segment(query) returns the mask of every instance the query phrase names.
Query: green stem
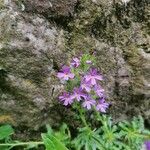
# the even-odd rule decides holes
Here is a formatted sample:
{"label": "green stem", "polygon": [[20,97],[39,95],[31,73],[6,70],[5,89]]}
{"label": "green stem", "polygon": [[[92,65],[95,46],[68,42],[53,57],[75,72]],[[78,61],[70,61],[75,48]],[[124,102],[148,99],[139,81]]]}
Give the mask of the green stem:
{"label": "green stem", "polygon": [[150,135],[141,133],[135,133],[135,136],[144,138],[145,139],[150,139]]}
{"label": "green stem", "polygon": [[84,115],[83,114],[83,113],[79,107],[79,112],[81,119],[82,122],[85,127],[89,128],[88,124],[87,123]]}
{"label": "green stem", "polygon": [[98,121],[99,121],[104,125],[106,124],[103,122],[105,122],[102,118],[99,113],[96,109],[95,107],[94,110]]}
{"label": "green stem", "polygon": [[0,144],[0,148],[2,146],[14,146],[12,147],[18,146],[22,146],[29,145],[33,144],[31,145],[43,145],[45,143],[43,142],[21,142],[19,143],[12,143]]}
{"label": "green stem", "polygon": [[83,123],[86,127],[89,127],[86,121],[84,116],[81,116],[81,119]]}
{"label": "green stem", "polygon": [[74,103],[74,109],[78,110],[81,120],[84,126],[90,129],[87,123],[84,115],[83,112],[82,108],[76,103]]}
{"label": "green stem", "polygon": [[94,108],[98,122],[99,120],[100,122],[105,129],[105,132],[107,133],[104,133],[110,135],[110,129],[106,120],[104,120],[106,119],[102,117],[104,116],[101,116],[97,110],[95,109],[97,108]]}

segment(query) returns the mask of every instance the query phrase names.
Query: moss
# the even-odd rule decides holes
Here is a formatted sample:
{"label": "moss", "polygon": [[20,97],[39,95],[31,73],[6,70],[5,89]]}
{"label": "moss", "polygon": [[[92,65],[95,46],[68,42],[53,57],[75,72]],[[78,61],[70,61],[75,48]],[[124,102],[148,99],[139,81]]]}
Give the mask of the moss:
{"label": "moss", "polygon": [[134,70],[136,71],[141,70],[141,67],[143,62],[142,61],[142,57],[139,52],[138,49],[139,48],[134,45],[130,45],[125,49],[123,50],[125,59],[126,59],[128,63],[132,66],[133,66]]}
{"label": "moss", "polygon": [[81,52],[81,51],[85,52],[89,50],[94,48],[95,47],[94,43],[95,43],[93,39],[92,39],[90,35],[91,29],[92,26],[95,19],[101,12],[101,8],[93,3],[91,0],[81,0],[76,9],[76,14],[74,18],[68,25],[69,37],[67,33],[66,37],[66,41],[67,49],[70,50]]}
{"label": "moss", "polygon": [[142,77],[143,67],[142,67],[145,61],[141,55],[138,50],[138,47],[136,45],[132,44],[130,45],[125,49],[123,51],[124,57],[126,61],[130,66],[131,68],[132,66],[132,82],[133,90],[138,88],[143,89],[144,85],[143,84]]}

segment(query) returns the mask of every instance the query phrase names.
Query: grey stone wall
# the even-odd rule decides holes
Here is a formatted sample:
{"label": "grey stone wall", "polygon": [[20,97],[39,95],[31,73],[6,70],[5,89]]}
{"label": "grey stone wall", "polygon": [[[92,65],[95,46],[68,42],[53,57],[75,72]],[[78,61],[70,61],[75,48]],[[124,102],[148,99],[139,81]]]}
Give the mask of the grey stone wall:
{"label": "grey stone wall", "polygon": [[145,119],[146,124],[150,124],[150,74],[150,27],[149,29],[150,4],[148,0],[132,0],[126,3],[120,0],[50,0],[21,1],[13,0],[1,0],[0,3],[0,107],[0,116],[6,116],[5,122],[9,122],[16,126],[24,126],[33,130],[37,130],[47,123],[54,125],[58,124],[61,119],[66,120],[63,116],[61,112],[66,112],[67,110],[57,104],[57,97],[63,87],[60,84],[55,75],[61,65],[69,60],[73,55],[94,50],[97,55],[97,66],[104,75],[105,79],[104,84],[107,93],[108,99],[112,104],[110,111],[116,122],[137,115],[142,115]]}

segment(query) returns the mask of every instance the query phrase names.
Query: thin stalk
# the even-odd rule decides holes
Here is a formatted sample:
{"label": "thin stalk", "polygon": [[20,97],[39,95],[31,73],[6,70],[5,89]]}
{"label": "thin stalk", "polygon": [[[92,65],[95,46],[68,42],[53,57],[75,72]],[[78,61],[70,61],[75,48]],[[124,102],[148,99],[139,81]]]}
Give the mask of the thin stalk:
{"label": "thin stalk", "polygon": [[44,145],[44,142],[20,142],[18,143],[8,143],[0,144],[0,146],[11,146],[16,147],[14,146],[19,146],[32,145],[30,144],[35,145]]}
{"label": "thin stalk", "polygon": [[83,113],[79,107],[79,112],[81,119],[82,122],[85,127],[89,128],[88,124],[87,123],[84,115],[83,114]]}
{"label": "thin stalk", "polygon": [[134,133],[135,136],[140,137],[146,139],[150,139],[150,135],[141,133]]}
{"label": "thin stalk", "polygon": [[95,107],[94,109],[95,113],[98,120],[99,121],[104,125],[105,125],[104,122],[104,121],[96,109]]}
{"label": "thin stalk", "polygon": [[90,129],[87,123],[84,115],[83,112],[82,108],[76,103],[74,103],[74,109],[78,110],[81,120],[84,126]]}

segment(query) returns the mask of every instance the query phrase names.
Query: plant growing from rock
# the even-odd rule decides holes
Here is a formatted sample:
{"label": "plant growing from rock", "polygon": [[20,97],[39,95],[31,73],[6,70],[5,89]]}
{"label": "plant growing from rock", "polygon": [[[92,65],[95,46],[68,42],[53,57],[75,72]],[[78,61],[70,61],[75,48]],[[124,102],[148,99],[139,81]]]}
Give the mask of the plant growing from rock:
{"label": "plant growing from rock", "polygon": [[38,149],[39,145],[44,145],[46,150],[109,150],[141,150],[145,140],[145,149],[149,150],[150,146],[150,141],[149,143],[150,136],[150,132],[144,128],[144,122],[142,117],[134,117],[132,121],[124,121],[114,124],[111,117],[106,114],[108,107],[109,109],[110,102],[107,102],[107,99],[104,88],[102,86],[102,81],[105,79],[95,66],[95,59],[94,55],[85,54],[77,58],[76,56],[68,66],[63,66],[61,70],[56,74],[59,79],[64,86],[64,91],[60,94],[59,98],[59,102],[63,104],[68,109],[72,109],[75,113],[75,118],[82,123],[79,125],[77,132],[74,137],[70,132],[69,127],[65,124],[62,125],[59,131],[53,131],[50,126],[47,126],[47,133],[41,134],[42,141],[33,141],[26,142],[14,141],[9,138],[11,134],[15,131],[8,125],[0,127],[0,141],[5,142],[0,144],[0,150],[6,150],[11,149],[15,147],[22,147],[25,149],[32,149],[33,147]]}
{"label": "plant growing from rock", "polygon": [[[81,149],[90,150],[123,150],[121,149],[130,150],[141,150],[142,144],[145,138],[150,138],[149,133],[144,127],[144,123],[142,117],[135,118],[130,122],[124,121],[117,124],[113,124],[111,117],[105,114],[110,104],[110,103],[106,102],[106,95],[104,90],[101,84],[104,78],[99,72],[95,66],[95,56],[86,54],[78,58],[73,58],[73,59],[69,66],[63,66],[59,73],[58,71],[57,76],[65,86],[65,90],[59,98],[60,102],[67,107],[72,107],[78,114],[78,118],[80,118],[83,127],[81,127],[77,130],[79,131],[77,137],[71,142],[76,150],[83,150]],[[99,123],[97,128],[93,127],[91,119]],[[90,119],[88,114],[92,114]]]}

